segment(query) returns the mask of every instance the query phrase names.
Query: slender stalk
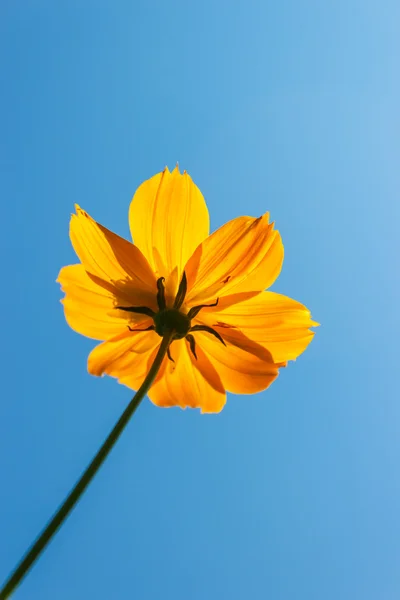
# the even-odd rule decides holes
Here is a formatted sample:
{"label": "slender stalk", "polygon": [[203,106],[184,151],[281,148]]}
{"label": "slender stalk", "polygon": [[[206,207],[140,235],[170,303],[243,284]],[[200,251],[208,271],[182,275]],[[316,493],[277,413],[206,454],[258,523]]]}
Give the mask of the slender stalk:
{"label": "slender stalk", "polygon": [[125,410],[109,435],[75,486],[20,562],[8,578],[0,592],[0,600],[6,600],[11,595],[72,510],[91,481],[107,457],[132,416],[151,386],[159,370],[173,336],[173,332],[170,332],[163,337],[160,347],[153,363],[143,383]]}

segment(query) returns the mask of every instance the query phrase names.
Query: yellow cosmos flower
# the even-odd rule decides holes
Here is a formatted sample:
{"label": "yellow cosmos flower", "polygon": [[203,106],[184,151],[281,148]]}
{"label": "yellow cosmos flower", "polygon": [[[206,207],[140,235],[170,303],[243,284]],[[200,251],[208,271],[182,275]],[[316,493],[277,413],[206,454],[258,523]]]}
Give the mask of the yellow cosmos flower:
{"label": "yellow cosmos flower", "polygon": [[155,359],[163,337],[169,331],[173,332],[172,342],[148,394],[155,405],[199,408],[204,412],[220,412],[226,401],[226,391],[241,394],[258,392],[268,387],[278,375],[279,368],[302,353],[313,338],[311,313],[301,304],[285,296],[265,290],[273,284],[280,272],[283,260],[283,247],[280,235],[269,221],[267,213],[260,218],[236,217],[209,236],[209,215],[203,196],[188,174],[175,169],[171,172],[167,169],[142,184],[134,195],[129,212],[129,224],[134,243],[125,240],[96,222],[78,206],[70,224],[70,239],[81,263],[62,268],[58,279],[66,296],[63,300],[66,321],[78,333],[103,342],[89,354],[88,371],[97,377],[107,373],[135,391],[139,388]]}
{"label": "yellow cosmos flower", "polygon": [[267,291],[279,274],[283,260],[283,247],[280,236],[268,219],[268,213],[258,218],[240,217],[229,222],[210,235],[208,211],[202,194],[186,172],[182,176],[177,168],[171,173],[166,169],[141,185],[132,199],[129,214],[130,228],[134,243],[130,243],[96,222],[78,206],[70,224],[70,239],[81,263],[62,268],[58,278],[65,295],[63,301],[66,320],[74,330],[86,336],[102,341],[89,355],[88,370],[94,375],[108,374],[137,391],[99,450],[67,497],[11,574],[0,591],[0,598],[9,598],[76,504],[114,446],[146,393],[156,405],[200,408],[204,412],[220,412],[226,401],[226,391],[242,394],[258,392],[268,387],[278,375],[278,369],[303,352],[313,337],[310,313],[303,305],[285,296]]}

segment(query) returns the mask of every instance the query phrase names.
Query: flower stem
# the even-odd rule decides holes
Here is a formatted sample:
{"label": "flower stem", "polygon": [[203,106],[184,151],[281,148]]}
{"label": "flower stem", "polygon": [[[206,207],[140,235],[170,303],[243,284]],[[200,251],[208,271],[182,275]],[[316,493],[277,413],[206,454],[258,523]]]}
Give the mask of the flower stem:
{"label": "flower stem", "polygon": [[12,573],[0,591],[0,600],[6,600],[14,591],[54,535],[72,510],[91,481],[107,457],[132,416],[151,386],[159,370],[173,336],[173,332],[168,332],[163,338],[156,356],[147,376],[101,447],[96,455],[70,493]]}

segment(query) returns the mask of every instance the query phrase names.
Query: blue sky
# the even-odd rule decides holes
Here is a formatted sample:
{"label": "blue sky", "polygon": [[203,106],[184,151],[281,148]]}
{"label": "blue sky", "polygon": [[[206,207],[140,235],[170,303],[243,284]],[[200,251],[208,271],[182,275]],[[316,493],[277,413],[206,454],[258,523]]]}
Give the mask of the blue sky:
{"label": "blue sky", "polygon": [[285,266],[273,289],[306,303],[321,326],[307,352],[285,370],[269,390],[254,396],[229,396],[226,408],[217,416],[201,416],[197,411],[162,410],[145,401],[82,501],[15,594],[17,600],[123,599],[336,600],[397,600],[400,593],[400,435],[400,398],[398,376],[399,303],[400,81],[398,73],[400,7],[396,1],[345,0],[172,2],[2,0],[0,7],[1,138],[0,153],[2,212],[2,399],[0,403],[0,580],[4,579],[79,476],[130,399],[130,391],[110,379],[95,379],[86,373],[86,358],[95,343],[70,331],[64,320],[56,278],[60,267],[76,261],[68,237],[69,216],[76,201],[108,228],[128,237],[128,205],[137,185],[167,165],[187,169],[206,197],[213,229],[242,213],[257,216],[269,209],[285,244]]}

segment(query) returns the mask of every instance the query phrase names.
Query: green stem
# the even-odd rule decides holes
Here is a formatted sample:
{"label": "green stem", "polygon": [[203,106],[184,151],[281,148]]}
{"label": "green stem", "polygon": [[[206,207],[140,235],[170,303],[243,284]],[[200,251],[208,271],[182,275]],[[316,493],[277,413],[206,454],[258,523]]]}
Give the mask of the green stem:
{"label": "green stem", "polygon": [[163,337],[160,347],[153,363],[143,383],[137,392],[90,464],[68,496],[12,573],[0,591],[0,600],[6,600],[13,592],[72,510],[91,481],[107,457],[132,416],[151,386],[159,370],[173,336],[173,332],[170,332]]}

